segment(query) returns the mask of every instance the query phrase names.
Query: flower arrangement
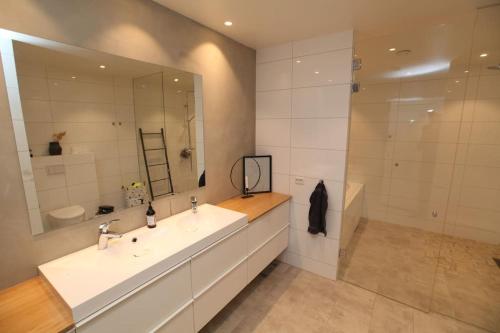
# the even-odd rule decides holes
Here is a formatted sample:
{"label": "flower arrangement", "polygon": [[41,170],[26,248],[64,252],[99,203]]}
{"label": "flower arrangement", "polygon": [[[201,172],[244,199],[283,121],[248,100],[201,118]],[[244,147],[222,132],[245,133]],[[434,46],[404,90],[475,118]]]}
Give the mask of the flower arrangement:
{"label": "flower arrangement", "polygon": [[64,132],[55,133],[52,135],[52,139],[53,138],[55,142],[59,142],[66,134],[65,130]]}

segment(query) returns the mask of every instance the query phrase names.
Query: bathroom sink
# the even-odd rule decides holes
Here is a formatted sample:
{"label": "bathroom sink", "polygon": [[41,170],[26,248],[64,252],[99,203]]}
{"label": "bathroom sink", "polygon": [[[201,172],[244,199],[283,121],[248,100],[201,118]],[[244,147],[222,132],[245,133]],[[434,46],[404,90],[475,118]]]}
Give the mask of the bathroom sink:
{"label": "bathroom sink", "polygon": [[144,227],[137,229],[125,234],[122,238],[110,240],[107,249],[99,251],[95,245],[39,266],[40,272],[51,284],[73,311],[74,320],[78,322],[98,310],[174,266],[188,259],[194,254],[220,239],[247,224],[247,215],[208,204],[198,206],[198,212],[194,213],[190,210],[159,221],[156,228],[151,229]]}

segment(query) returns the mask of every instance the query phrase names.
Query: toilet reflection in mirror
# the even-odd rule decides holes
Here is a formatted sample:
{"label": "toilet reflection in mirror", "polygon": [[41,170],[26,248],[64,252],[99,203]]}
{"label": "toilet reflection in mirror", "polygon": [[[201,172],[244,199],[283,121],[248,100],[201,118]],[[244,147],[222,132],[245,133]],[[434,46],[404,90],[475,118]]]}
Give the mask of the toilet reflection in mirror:
{"label": "toilet reflection in mirror", "polygon": [[5,76],[17,80],[18,89],[9,95],[10,102],[20,99],[21,110],[11,110],[20,159],[33,235],[88,220],[96,216],[143,204],[162,197],[195,189],[205,184],[202,91],[202,78],[198,75],[166,67],[79,48],[16,33],[1,46],[11,48],[14,60],[10,66],[4,61]]}

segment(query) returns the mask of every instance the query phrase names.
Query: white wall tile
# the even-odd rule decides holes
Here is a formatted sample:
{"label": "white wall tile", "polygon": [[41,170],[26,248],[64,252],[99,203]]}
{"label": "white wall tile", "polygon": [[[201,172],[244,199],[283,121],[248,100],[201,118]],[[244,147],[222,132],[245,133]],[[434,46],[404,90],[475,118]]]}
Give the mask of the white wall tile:
{"label": "white wall tile", "polygon": [[289,184],[289,176],[288,174],[284,174],[274,173],[273,171],[272,178],[272,188],[273,192],[283,193],[284,194],[288,194],[290,193]]}
{"label": "white wall tile", "polygon": [[256,119],[256,145],[261,146],[271,146],[290,147],[290,119]]}
{"label": "white wall tile", "polygon": [[283,89],[288,89],[291,87],[292,75],[292,64],[291,60],[283,60],[279,61],[271,62],[267,63],[257,64],[256,69],[256,91],[263,91]]}
{"label": "white wall tile", "polygon": [[[292,213],[293,217],[289,249],[281,256],[281,260],[332,279],[335,279],[338,248],[338,243],[343,197],[345,165],[346,160],[347,120],[349,114],[352,48],[352,31],[293,42],[295,57],[292,63],[290,43],[257,51],[257,64],[256,149],[258,154],[273,154],[273,191],[290,193],[296,209]],[[310,195],[320,178],[325,180],[329,196],[328,224],[329,232],[328,238],[307,234],[307,215]],[[301,185],[295,183],[295,177],[300,178]],[[298,147],[309,147],[314,148],[290,148],[291,145]],[[293,90],[292,88],[292,68],[293,67]]]}
{"label": "white wall tile", "polygon": [[71,204],[77,204],[90,201],[97,201],[99,198],[99,192],[97,182],[92,182],[94,183],[80,184],[81,185],[68,186],[67,190],[68,192],[68,197]]}
{"label": "white wall tile", "polygon": [[276,45],[264,48],[259,48],[256,53],[256,60],[257,64],[273,61],[286,59],[290,59],[292,56],[292,42]]}
{"label": "white wall tile", "polygon": [[344,182],[346,157],[345,156],[346,152],[342,151],[307,149],[292,148],[291,153],[291,174],[296,175],[300,175],[313,178],[317,178],[327,180],[334,180]]}
{"label": "white wall tile", "polygon": [[285,251],[280,257],[280,260],[291,265],[304,269],[324,277],[330,279],[336,279],[336,266],[334,266],[317,261],[314,260],[289,251]]}
{"label": "white wall tile", "polygon": [[347,49],[345,50],[337,51],[316,55],[306,56],[296,59],[293,63],[293,87],[296,88],[303,87],[320,86],[336,84],[346,84],[351,82],[352,72],[351,66],[352,62],[352,49]]}
{"label": "white wall tile", "polygon": [[338,252],[338,241],[333,239],[327,238],[322,235],[313,235],[305,231],[290,228],[289,243],[287,251],[324,263],[335,266],[337,264]]}
{"label": "white wall tile", "polygon": [[261,92],[256,92],[256,119],[279,118],[290,118],[291,102],[291,90],[280,90]]}
{"label": "white wall tile", "polygon": [[49,91],[47,85],[47,81],[45,78],[27,77],[23,77],[19,76],[19,87],[22,100],[23,99],[32,99],[45,100],[49,100]]}
{"label": "white wall tile", "polygon": [[33,100],[28,100],[24,99],[26,100],[22,100],[22,111],[24,118],[25,122],[52,122],[52,117],[51,110],[49,101]]}
{"label": "white wall tile", "polygon": [[346,49],[352,49],[353,45],[353,30],[347,31],[325,35],[320,36],[308,39],[301,40],[293,42],[293,56],[296,57],[313,54],[322,53],[335,50]]}
{"label": "white wall tile", "polygon": [[294,89],[292,97],[292,118],[325,118],[348,117],[350,100],[350,85],[335,85],[331,86],[303,88]]}
{"label": "white wall tile", "polygon": [[315,148],[324,149],[345,150],[347,143],[347,136],[348,118],[334,118],[332,119],[292,119],[291,126],[291,146],[298,148]]}
{"label": "white wall tile", "polygon": [[[96,171],[94,162],[87,164],[80,164],[70,165],[66,166],[66,178],[68,186],[88,183],[97,181]],[[121,188],[119,187],[116,189],[118,190]]]}
{"label": "white wall tile", "polygon": [[289,174],[290,170],[290,148],[286,147],[257,146],[256,147],[256,153],[259,155],[272,155],[272,170],[277,173],[284,174]]}
{"label": "white wall tile", "polygon": [[38,197],[40,205],[40,210],[43,212],[48,212],[52,210],[68,206],[70,204],[67,193],[67,189],[65,187],[61,188],[53,189],[45,191],[38,191]]}

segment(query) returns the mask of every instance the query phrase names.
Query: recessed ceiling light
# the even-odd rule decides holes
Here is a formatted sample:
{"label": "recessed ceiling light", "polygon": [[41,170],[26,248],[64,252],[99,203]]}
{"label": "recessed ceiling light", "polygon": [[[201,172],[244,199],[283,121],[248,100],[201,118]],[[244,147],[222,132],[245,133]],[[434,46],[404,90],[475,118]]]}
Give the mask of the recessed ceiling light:
{"label": "recessed ceiling light", "polygon": [[313,73],[318,74],[319,74],[319,71],[316,71]]}
{"label": "recessed ceiling light", "polygon": [[411,123],[415,122],[415,120],[413,119],[411,119],[410,122]]}
{"label": "recessed ceiling light", "polygon": [[480,57],[487,57],[488,55],[488,53],[484,53],[480,54]]}
{"label": "recessed ceiling light", "polygon": [[225,26],[229,26],[228,27],[233,25],[234,24],[230,21],[225,21],[224,24]]}
{"label": "recessed ceiling light", "polygon": [[173,81],[175,82],[179,82],[179,79],[178,78],[174,78]]}
{"label": "recessed ceiling light", "polygon": [[104,65],[100,65],[99,68],[104,69],[107,67]]}
{"label": "recessed ceiling light", "polygon": [[331,79],[329,79],[328,82],[333,82],[333,80]]}
{"label": "recessed ceiling light", "polygon": [[396,51],[396,48],[390,48],[388,49],[391,53],[392,52]]}
{"label": "recessed ceiling light", "polygon": [[434,109],[428,109],[427,112],[430,113],[434,112]]}
{"label": "recessed ceiling light", "polygon": [[70,77],[73,79],[74,79],[78,78],[75,76]]}
{"label": "recessed ceiling light", "polygon": [[455,83],[460,83],[460,81],[458,80],[456,80]]}
{"label": "recessed ceiling light", "polygon": [[301,63],[301,60],[296,60],[296,63]]}
{"label": "recessed ceiling light", "polygon": [[469,73],[469,70],[465,70],[464,73]]}

